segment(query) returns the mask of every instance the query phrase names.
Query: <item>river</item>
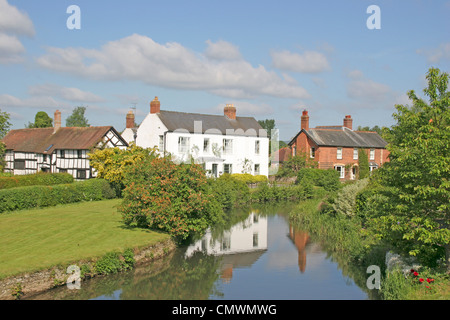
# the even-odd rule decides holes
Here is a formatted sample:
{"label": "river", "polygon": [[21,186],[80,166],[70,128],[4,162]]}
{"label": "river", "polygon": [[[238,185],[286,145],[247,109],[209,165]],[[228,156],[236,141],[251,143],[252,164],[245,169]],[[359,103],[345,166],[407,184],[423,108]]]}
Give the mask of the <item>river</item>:
{"label": "river", "polygon": [[176,250],[165,257],[147,265],[139,266],[128,272],[90,279],[81,283],[81,288],[76,290],[63,286],[32,298],[40,300],[191,300],[360,300],[372,299],[370,291],[363,285],[357,285],[348,270],[348,266],[341,266],[317,241],[313,241],[309,234],[297,226],[290,225],[288,215],[292,203],[275,206],[267,206],[256,209],[236,210],[229,215],[225,224],[207,231],[202,237],[192,240],[190,244]]}

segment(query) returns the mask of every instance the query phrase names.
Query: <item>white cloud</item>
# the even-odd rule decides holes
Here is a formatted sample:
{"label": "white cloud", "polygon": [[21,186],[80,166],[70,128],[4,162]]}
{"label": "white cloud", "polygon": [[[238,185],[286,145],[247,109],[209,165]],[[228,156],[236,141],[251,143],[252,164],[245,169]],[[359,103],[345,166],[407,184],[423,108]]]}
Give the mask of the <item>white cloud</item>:
{"label": "white cloud", "polygon": [[[30,86],[28,89],[29,97],[22,98],[7,94],[0,94],[0,106],[11,109],[21,109],[28,108],[54,111],[57,108],[61,110],[71,110],[73,107],[73,102],[80,103],[92,103],[105,101],[104,99],[92,93],[81,90],[77,88],[69,88],[51,84],[40,85]],[[90,108],[97,109],[100,107],[89,105]]]}
{"label": "white cloud", "polygon": [[362,71],[358,70],[352,70],[347,73],[347,77],[351,79],[361,79],[363,78],[363,74]]}
{"label": "white cloud", "polygon": [[[46,96],[38,97],[24,98],[20,98],[7,94],[2,94],[0,97],[0,105],[3,107],[12,109],[19,108],[32,108],[49,109],[53,109],[62,105],[60,101],[58,101],[51,97]],[[67,104],[62,106],[68,107]]]}
{"label": "white cloud", "polygon": [[90,92],[83,91],[77,88],[70,87],[64,87],[53,84],[44,84],[42,85],[37,85],[29,87],[28,91],[30,95],[41,96],[50,96],[57,97],[61,98],[65,100],[77,102],[103,102],[104,99]]}
{"label": "white cloud", "polygon": [[12,6],[5,0],[0,0],[0,64],[17,63],[23,61],[22,55],[25,51],[24,47],[17,37],[22,35],[29,36],[33,36],[35,33],[33,23],[26,14],[19,11],[16,7]]}
{"label": "white cloud", "polygon": [[8,36],[10,35],[0,33],[0,63],[16,63],[22,61],[21,55],[25,50],[21,42],[14,36]]}
{"label": "white cloud", "polygon": [[224,112],[224,107],[228,104],[233,104],[236,109],[236,116],[250,116],[267,115],[273,113],[273,109],[269,104],[265,103],[257,104],[244,101],[236,102],[230,101],[223,104],[218,105],[213,109],[214,113],[220,114]]}
{"label": "white cloud", "polygon": [[373,81],[369,79],[359,80],[351,81],[348,86],[347,89],[348,96],[352,98],[367,98],[376,100],[380,100],[391,91],[390,87],[384,84],[378,83]]}
{"label": "white cloud", "polygon": [[365,78],[363,74],[360,70],[353,70],[346,75],[352,80],[347,84],[347,94],[350,98],[367,100],[374,101],[380,101],[385,99],[392,94],[391,88],[387,85],[373,81],[373,80]]}
{"label": "white cloud", "polygon": [[32,22],[26,13],[19,11],[16,7],[12,6],[5,0],[0,0],[0,32],[8,33],[12,33],[18,35],[33,36],[35,33],[34,27]]}
{"label": "white cloud", "polygon": [[296,72],[303,73],[317,73],[325,71],[329,69],[329,64],[327,59],[325,55],[319,52],[313,51],[306,51],[302,54],[294,53],[286,50],[284,51],[275,51],[271,53],[273,64],[274,67],[283,70]]}
{"label": "white cloud", "polygon": [[442,61],[443,60],[450,60],[450,42],[446,42],[448,43],[443,43],[438,46],[440,47],[435,48],[423,49],[419,49],[418,48],[417,53],[426,57],[428,62],[431,63],[438,63]]}
{"label": "white cloud", "polygon": [[228,42],[222,40],[215,43],[209,40],[205,42],[209,45],[205,51],[206,57],[217,60],[234,60],[241,59],[242,57],[239,51],[238,47]]}
{"label": "white cloud", "polygon": [[[245,98],[253,96],[264,95],[291,98],[306,98],[310,96],[305,89],[296,83],[286,81],[278,76],[275,72],[266,70],[263,66],[254,67],[248,62],[242,59],[228,60],[220,60],[210,59],[204,55],[195,53],[178,43],[172,43],[160,44],[145,36],[136,34],[105,44],[101,49],[67,48],[48,48],[47,53],[37,59],[38,64],[44,68],[58,72],[68,73],[92,79],[109,81],[128,80],[142,81],[147,84],[170,88],[196,90],[203,90],[224,96]],[[228,44],[211,44],[215,49],[208,54],[217,58],[218,54],[216,50],[219,46],[231,48]],[[232,50],[232,57],[237,57],[236,52]]]}

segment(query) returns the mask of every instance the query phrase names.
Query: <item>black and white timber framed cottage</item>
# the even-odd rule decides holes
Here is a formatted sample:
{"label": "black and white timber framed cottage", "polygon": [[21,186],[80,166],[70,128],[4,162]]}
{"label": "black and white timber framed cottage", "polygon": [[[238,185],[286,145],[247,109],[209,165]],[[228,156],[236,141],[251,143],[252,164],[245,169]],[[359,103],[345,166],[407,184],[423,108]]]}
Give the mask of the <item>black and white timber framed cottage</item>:
{"label": "black and white timber framed cottage", "polygon": [[89,179],[95,177],[95,173],[90,165],[88,154],[93,148],[109,148],[114,147],[125,148],[129,145],[116,130],[111,126],[87,127],[61,127],[61,113],[57,110],[55,113],[55,127],[11,130],[2,140],[6,146],[5,162],[6,160],[5,172],[9,172],[17,175],[34,174],[40,172],[44,172],[59,173],[63,172],[71,174],[77,180]]}

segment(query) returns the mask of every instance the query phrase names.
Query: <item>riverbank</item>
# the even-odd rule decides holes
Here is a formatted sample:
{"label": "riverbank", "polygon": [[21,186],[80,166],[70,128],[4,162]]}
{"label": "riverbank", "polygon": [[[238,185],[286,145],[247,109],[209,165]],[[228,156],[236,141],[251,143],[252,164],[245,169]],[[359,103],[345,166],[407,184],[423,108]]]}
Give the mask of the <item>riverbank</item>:
{"label": "riverbank", "polygon": [[51,208],[19,211],[0,215],[0,245],[3,249],[0,253],[0,299],[5,300],[28,296],[65,284],[68,277],[67,267],[71,265],[79,266],[83,277],[91,277],[98,276],[102,272],[97,272],[94,267],[95,263],[107,253],[115,252],[120,255],[127,250],[132,250],[134,263],[138,264],[162,257],[175,249],[176,245],[168,234],[144,229],[131,229],[124,226],[116,208],[120,200],[116,199],[59,206]]}
{"label": "riverbank", "polygon": [[[386,260],[389,249],[378,242],[364,230],[358,220],[327,213],[325,197],[318,197],[303,202],[290,212],[290,220],[311,233],[313,237],[317,237],[323,246],[332,253],[337,253],[342,259],[341,263],[347,268],[351,265],[356,269],[360,269],[360,272],[353,272],[360,275],[354,280],[364,287],[370,274],[366,272],[368,267],[374,265],[380,267],[381,273],[381,290],[372,289],[372,293],[380,299],[389,300],[450,300],[450,275],[440,270],[434,270],[424,267],[419,267],[417,281],[411,273],[406,275],[400,270],[387,270]],[[427,283],[426,279],[432,279],[431,283]],[[420,281],[421,276],[424,280]]]}

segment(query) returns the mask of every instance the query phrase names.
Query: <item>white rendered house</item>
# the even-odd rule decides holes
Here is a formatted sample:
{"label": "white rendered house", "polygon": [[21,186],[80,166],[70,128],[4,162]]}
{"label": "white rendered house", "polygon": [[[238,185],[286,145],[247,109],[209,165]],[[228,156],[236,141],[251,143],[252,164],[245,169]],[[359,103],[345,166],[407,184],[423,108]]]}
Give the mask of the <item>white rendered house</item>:
{"label": "white rendered house", "polygon": [[224,173],[249,173],[255,175],[263,175],[268,176],[269,160],[269,139],[266,132],[253,117],[236,117],[236,108],[232,105],[227,105],[224,109],[224,115],[211,115],[160,110],[160,103],[157,97],[150,103],[150,112],[138,127],[135,127],[135,121],[134,114],[130,111],[127,115],[127,126],[122,136],[128,143],[135,142],[138,147],[149,148],[157,147],[161,154],[170,153],[175,161],[182,162],[194,161],[202,164],[207,172],[212,176],[217,177]]}

